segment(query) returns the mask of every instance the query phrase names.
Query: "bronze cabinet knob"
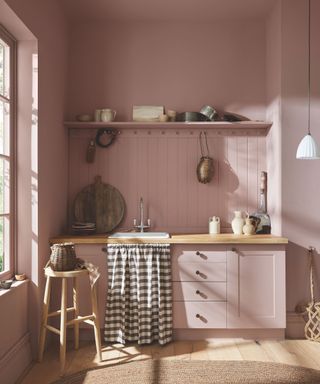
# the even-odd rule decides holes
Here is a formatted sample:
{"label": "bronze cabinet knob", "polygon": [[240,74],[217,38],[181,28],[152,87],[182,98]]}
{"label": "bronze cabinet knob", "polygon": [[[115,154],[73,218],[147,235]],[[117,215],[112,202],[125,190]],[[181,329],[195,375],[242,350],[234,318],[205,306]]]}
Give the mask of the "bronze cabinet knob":
{"label": "bronze cabinet knob", "polygon": [[200,318],[201,317],[200,314],[196,314],[196,318]]}
{"label": "bronze cabinet knob", "polygon": [[198,290],[196,290],[196,294],[200,295],[202,293]]}
{"label": "bronze cabinet knob", "polygon": [[198,255],[199,257],[200,253],[199,251],[198,251],[196,251],[196,255]]}
{"label": "bronze cabinet knob", "polygon": [[196,273],[196,275],[200,275],[200,271],[198,270],[194,273]]}
{"label": "bronze cabinet knob", "polygon": [[232,253],[233,252],[237,253],[237,249],[234,247],[232,247],[231,251],[232,249]]}

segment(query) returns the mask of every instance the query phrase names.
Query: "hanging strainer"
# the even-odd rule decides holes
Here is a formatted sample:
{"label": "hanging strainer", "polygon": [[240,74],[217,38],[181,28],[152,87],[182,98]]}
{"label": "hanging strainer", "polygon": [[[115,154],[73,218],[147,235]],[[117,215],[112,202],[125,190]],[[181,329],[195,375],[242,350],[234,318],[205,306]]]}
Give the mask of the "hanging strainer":
{"label": "hanging strainer", "polygon": [[[199,135],[200,148],[201,152],[201,158],[197,166],[197,171],[196,169],[198,181],[205,184],[210,182],[211,181],[213,177],[214,171],[213,159],[209,156],[209,151],[206,132],[201,131]],[[204,135],[207,153],[205,156],[204,152],[204,146],[203,142],[202,135]]]}

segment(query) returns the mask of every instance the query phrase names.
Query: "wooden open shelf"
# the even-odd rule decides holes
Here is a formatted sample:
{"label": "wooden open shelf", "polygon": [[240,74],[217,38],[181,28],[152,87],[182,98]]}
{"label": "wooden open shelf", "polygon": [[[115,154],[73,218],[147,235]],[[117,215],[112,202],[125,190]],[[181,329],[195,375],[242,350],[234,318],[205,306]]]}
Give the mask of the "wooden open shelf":
{"label": "wooden open shelf", "polygon": [[167,129],[171,130],[178,129],[186,129],[209,130],[213,129],[215,130],[242,131],[258,131],[262,135],[266,135],[273,124],[269,122],[259,121],[223,122],[121,122],[117,121],[109,122],[89,122],[67,121],[64,124],[67,129],[94,129],[111,127],[121,129]]}

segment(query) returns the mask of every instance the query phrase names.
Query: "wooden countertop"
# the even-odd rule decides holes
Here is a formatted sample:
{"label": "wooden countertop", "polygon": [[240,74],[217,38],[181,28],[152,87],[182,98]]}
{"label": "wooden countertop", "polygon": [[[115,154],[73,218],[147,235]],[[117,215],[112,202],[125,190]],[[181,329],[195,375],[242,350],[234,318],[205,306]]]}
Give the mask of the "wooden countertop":
{"label": "wooden countertop", "polygon": [[108,238],[108,236],[103,234],[86,236],[64,235],[58,236],[50,239],[50,243],[72,242],[76,244],[116,244],[120,243],[127,244],[162,243],[168,244],[287,244],[288,240],[287,238],[271,235],[236,235],[228,233],[223,234],[212,235],[208,234],[171,234],[171,237],[166,239],[142,239],[132,238],[122,239]]}

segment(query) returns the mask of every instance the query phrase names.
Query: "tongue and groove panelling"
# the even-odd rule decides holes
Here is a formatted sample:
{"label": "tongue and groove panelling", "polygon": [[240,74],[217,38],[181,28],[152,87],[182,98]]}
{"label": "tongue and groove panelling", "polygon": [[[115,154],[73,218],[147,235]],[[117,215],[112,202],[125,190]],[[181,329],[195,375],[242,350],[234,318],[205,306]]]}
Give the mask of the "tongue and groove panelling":
{"label": "tongue and groove panelling", "polygon": [[72,204],[77,193],[83,188],[94,181],[95,175],[101,175],[103,181],[117,187],[124,197],[126,204],[126,214],[120,228],[131,228],[134,217],[139,219],[139,198],[143,197],[145,204],[145,218],[151,218],[152,230],[165,230],[171,232],[208,232],[208,217],[215,215],[221,217],[223,229],[229,229],[234,209],[251,212],[256,210],[258,202],[260,171],[266,170],[265,138],[257,135],[243,136],[233,136],[219,135],[208,130],[208,142],[210,153],[214,160],[215,171],[213,180],[208,184],[199,184],[196,175],[196,167],[201,156],[199,142],[199,131],[183,129],[177,130],[139,129],[125,130],[119,134],[115,143],[107,149],[97,147],[94,164],[86,164],[86,150],[90,140],[95,136],[95,130],[71,130],[69,139],[69,225],[72,219]]}

